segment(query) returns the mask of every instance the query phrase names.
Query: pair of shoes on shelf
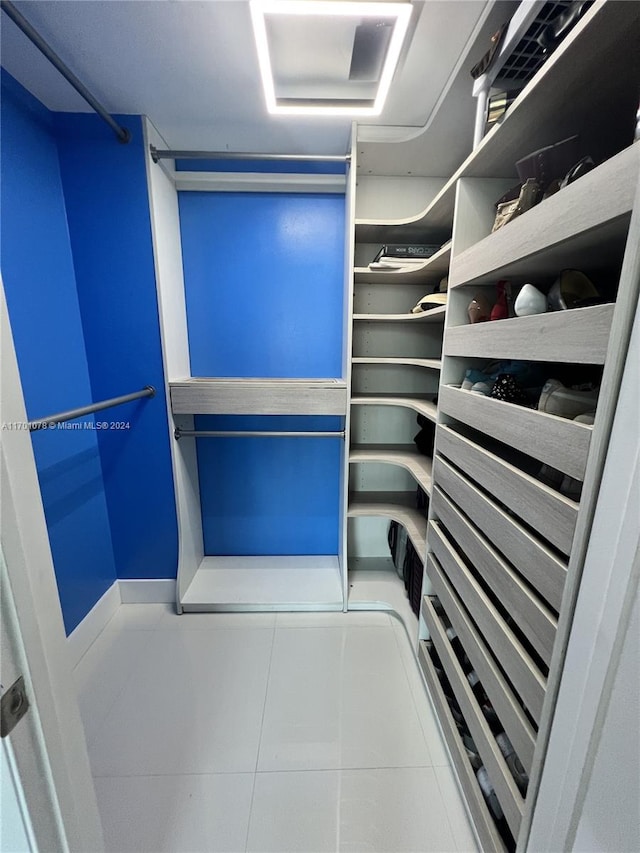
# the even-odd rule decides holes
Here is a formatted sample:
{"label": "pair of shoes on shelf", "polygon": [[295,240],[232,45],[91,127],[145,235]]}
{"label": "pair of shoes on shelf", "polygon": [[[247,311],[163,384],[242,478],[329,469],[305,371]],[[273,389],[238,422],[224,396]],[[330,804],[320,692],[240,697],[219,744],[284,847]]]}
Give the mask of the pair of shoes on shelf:
{"label": "pair of shoes on shelf", "polygon": [[584,390],[576,389],[566,386],[558,380],[553,378],[544,383],[537,407],[539,411],[585,424],[593,424],[599,389],[595,388]]}
{"label": "pair of shoes on shelf", "polygon": [[519,789],[523,795],[525,794],[529,783],[529,778],[523,765],[516,753],[511,742],[505,732],[501,732],[496,737],[496,741],[515,781]]}

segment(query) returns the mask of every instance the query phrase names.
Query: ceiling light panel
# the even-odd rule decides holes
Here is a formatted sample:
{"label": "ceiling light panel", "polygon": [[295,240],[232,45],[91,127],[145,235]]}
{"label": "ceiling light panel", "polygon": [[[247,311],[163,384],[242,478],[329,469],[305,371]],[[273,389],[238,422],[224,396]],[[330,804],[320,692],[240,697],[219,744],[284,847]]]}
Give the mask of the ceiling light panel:
{"label": "ceiling light panel", "polygon": [[338,0],[251,0],[251,12],[267,108],[271,114],[372,116],[380,114],[397,64],[411,14],[411,4],[402,2],[342,2]]}

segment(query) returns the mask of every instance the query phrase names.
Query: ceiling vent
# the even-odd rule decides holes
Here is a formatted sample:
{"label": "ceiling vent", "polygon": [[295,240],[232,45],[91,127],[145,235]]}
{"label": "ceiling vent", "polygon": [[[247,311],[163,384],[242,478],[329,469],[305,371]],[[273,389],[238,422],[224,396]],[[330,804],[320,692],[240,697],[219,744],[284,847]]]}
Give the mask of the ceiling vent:
{"label": "ceiling vent", "polygon": [[400,54],[412,11],[411,4],[406,2],[343,2],[339,0],[251,0],[251,12],[267,108],[271,114],[306,115],[336,115],[373,116],[381,113]]}

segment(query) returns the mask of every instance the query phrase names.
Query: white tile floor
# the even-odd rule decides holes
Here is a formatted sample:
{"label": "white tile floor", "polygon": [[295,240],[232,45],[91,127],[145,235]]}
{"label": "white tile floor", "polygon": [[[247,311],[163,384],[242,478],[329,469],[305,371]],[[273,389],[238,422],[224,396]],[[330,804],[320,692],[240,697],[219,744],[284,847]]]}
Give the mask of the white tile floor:
{"label": "white tile floor", "polygon": [[267,851],[301,853],[376,851],[476,851],[476,844],[403,626],[385,613],[315,614],[189,614],[179,617],[166,605],[123,605],[74,670],[108,851],[123,853]]}

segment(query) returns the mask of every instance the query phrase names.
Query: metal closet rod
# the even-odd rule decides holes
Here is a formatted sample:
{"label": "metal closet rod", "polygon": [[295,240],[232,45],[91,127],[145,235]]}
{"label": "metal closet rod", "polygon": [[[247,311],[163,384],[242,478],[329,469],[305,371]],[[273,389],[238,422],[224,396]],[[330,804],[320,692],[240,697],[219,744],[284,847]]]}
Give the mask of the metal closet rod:
{"label": "metal closet rod", "polygon": [[76,90],[103,120],[111,127],[119,141],[126,144],[131,140],[131,134],[129,130],[119,125],[106,110],[32,26],[15,7],[13,3],[8,0],[1,0],[0,7],[13,21],[18,27]]}
{"label": "metal closet rod", "polygon": [[220,159],[237,160],[272,161],[319,162],[350,162],[350,155],[324,155],[262,154],[245,152],[168,150],[158,149],[150,144],[150,151],[152,159],[155,163],[162,159],[205,159],[210,160]]}
{"label": "metal closet rod", "polygon": [[140,391],[117,397],[83,407],[56,414],[34,421],[29,422],[29,431],[35,431],[48,428],[53,425],[76,419],[80,417],[129,402],[144,397],[154,397],[156,393],[154,386],[147,385]]}
{"label": "metal closet rod", "polygon": [[241,431],[220,431],[198,430],[184,430],[178,427],[174,430],[174,437],[178,440],[184,437],[206,438],[213,437],[289,437],[304,438],[311,437],[318,438],[339,438],[344,439],[345,431]]}

